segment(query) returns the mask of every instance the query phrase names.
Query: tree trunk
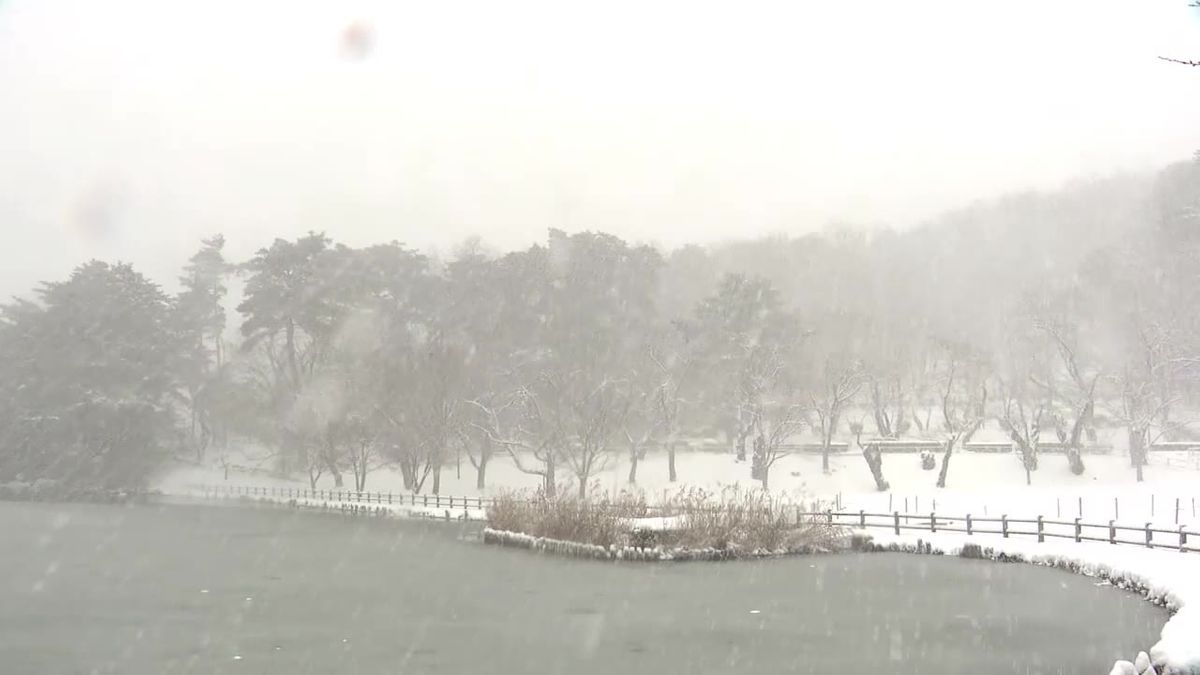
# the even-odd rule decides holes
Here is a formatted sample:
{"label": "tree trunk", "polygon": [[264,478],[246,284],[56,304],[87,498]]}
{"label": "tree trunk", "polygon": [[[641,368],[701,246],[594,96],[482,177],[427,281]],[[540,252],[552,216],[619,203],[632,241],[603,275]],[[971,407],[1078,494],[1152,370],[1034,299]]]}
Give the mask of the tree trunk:
{"label": "tree trunk", "polygon": [[668,458],[669,478],[669,482],[673,483],[677,481],[676,460],[676,445],[673,440],[668,443]]}
{"label": "tree trunk", "polygon": [[340,488],[344,486],[344,482],[342,474],[336,465],[332,460],[326,459],[326,463],[327,469],[334,479],[335,487]]}
{"label": "tree trunk", "polygon": [[769,474],[770,466],[764,463],[759,470],[759,474],[761,482],[761,486],[764,491],[769,491]]}
{"label": "tree trunk", "polygon": [[476,486],[478,490],[483,490],[486,485],[486,473],[488,460],[490,459],[488,452],[482,452],[477,467],[477,477]]}
{"label": "tree trunk", "polygon": [[943,489],[946,485],[946,480],[949,466],[955,443],[955,439],[947,439],[946,446],[936,486]]}
{"label": "tree trunk", "polygon": [[886,491],[890,488],[890,484],[885,480],[882,470],[882,453],[878,448],[869,445],[863,449],[863,456],[870,470],[878,491],[882,492]]}
{"label": "tree trunk", "polygon": [[1070,447],[1067,451],[1067,455],[1070,471],[1075,475],[1081,475],[1085,472],[1086,467],[1082,459],[1080,447]]}
{"label": "tree trunk", "polygon": [[405,490],[413,491],[416,482],[415,477],[415,471],[411,462],[404,459],[401,459],[400,466]]}
{"label": "tree trunk", "polygon": [[639,454],[635,447],[631,450],[630,457],[630,466],[628,476],[628,483],[632,485],[636,484],[636,478],[639,459]]}
{"label": "tree trunk", "polygon": [[1146,452],[1145,433],[1140,429],[1131,427],[1129,431],[1129,450],[1132,463],[1136,471],[1136,478],[1137,482],[1143,482],[1144,478],[1143,467],[1146,462]]}
{"label": "tree trunk", "polygon": [[546,471],[543,477],[543,487],[546,497],[551,499],[556,497],[556,468],[553,453],[549,453],[546,463]]}
{"label": "tree trunk", "polygon": [[761,480],[765,472],[766,456],[766,439],[760,434],[754,438],[751,462],[751,478]]}
{"label": "tree trunk", "polygon": [[831,427],[822,432],[822,471],[827,474],[830,473],[830,463],[829,459],[831,447],[833,431]]}
{"label": "tree trunk", "polygon": [[433,467],[433,475],[432,494],[436,495],[440,494],[440,480],[442,468],[440,462],[437,465]]}

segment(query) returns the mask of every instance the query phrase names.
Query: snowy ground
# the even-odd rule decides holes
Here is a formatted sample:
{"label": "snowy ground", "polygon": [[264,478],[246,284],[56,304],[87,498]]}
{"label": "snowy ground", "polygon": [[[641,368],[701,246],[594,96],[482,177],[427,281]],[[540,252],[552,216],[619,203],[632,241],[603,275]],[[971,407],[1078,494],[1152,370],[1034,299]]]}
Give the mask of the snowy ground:
{"label": "snowy ground", "polygon": [[[1200,470],[1185,467],[1188,458],[1182,453],[1153,453],[1144,483],[1137,483],[1127,458],[1118,455],[1085,457],[1087,472],[1081,476],[1070,475],[1065,457],[1045,454],[1030,486],[1025,485],[1024,472],[1015,456],[960,452],[953,457],[946,490],[934,487],[936,471],[922,471],[918,456],[906,454],[884,455],[884,472],[892,487],[888,493],[876,492],[863,458],[855,452],[831,457],[831,473],[822,473],[820,456],[804,454],[784,457],[771,470],[771,491],[806,501],[815,499],[840,503],[842,509],[867,512],[940,513],[950,515],[1036,517],[1069,520],[1077,516],[1088,522],[1116,521],[1139,526],[1151,521],[1161,528],[1184,524],[1200,526]],[[732,455],[712,452],[680,452],[677,458],[679,483],[669,483],[665,453],[652,453],[639,464],[637,486],[627,484],[628,466],[625,456],[612,456],[607,467],[590,482],[607,492],[642,491],[651,502],[686,486],[717,490],[724,486],[756,487],[747,462],[736,462]],[[457,496],[486,496],[510,489],[538,487],[541,477],[521,473],[508,457],[500,456],[488,465],[486,489],[476,490],[476,473],[465,457],[458,468],[452,463],[443,469],[440,493]],[[266,472],[231,471],[227,481],[219,468],[177,464],[157,481],[156,487],[172,494],[191,493],[199,485],[242,485],[308,488],[305,477],[287,480]],[[381,467],[368,475],[368,491],[406,493],[399,472]],[[333,480],[326,475],[317,483],[320,489],[333,489]],[[429,492],[432,480],[427,481],[423,492]]]}

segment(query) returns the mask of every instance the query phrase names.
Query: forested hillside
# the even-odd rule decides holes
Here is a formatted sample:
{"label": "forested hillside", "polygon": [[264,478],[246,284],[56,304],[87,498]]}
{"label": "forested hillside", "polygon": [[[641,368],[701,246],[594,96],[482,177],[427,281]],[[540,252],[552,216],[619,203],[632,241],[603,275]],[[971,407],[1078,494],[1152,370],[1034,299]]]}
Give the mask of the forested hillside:
{"label": "forested hillside", "polygon": [[[973,204],[906,231],[833,228],[814,234],[659,250],[598,232],[549,232],[546,242],[496,256],[467,244],[444,262],[392,241],[357,249],[337,243],[337,226],[298,239],[269,242],[250,260],[226,260],[222,236],[208,238],[180,275],[183,291],[173,298],[125,264],[94,261],[4,307],[0,343],[0,482],[52,485],[138,486],[168,456],[208,459],[243,440],[271,449],[277,471],[365,486],[371,469],[385,463],[400,470],[409,489],[436,491],[448,457],[466,454],[484,486],[489,463],[502,458],[539,477],[549,494],[568,481],[582,492],[610,454],[626,453],[636,483],[636,461],[652,446],[673,455],[684,439],[700,436],[724,438],[766,488],[789,439],[803,431],[824,444],[855,438],[881,490],[888,484],[865,438],[922,436],[942,443],[938,484],[952,480],[950,458],[987,420],[998,421],[1034,471],[1039,444],[1049,437],[1067,446],[1073,469],[1087,471],[1079,451],[1101,424],[1127,433],[1131,466],[1139,472],[1151,442],[1192,436],[1187,411],[1200,390],[1200,157],[1148,175],[1120,176]],[[233,304],[239,321],[233,341],[225,316]],[[846,415],[850,409],[869,411],[864,425]],[[240,299],[227,292],[236,278],[245,289]]]}

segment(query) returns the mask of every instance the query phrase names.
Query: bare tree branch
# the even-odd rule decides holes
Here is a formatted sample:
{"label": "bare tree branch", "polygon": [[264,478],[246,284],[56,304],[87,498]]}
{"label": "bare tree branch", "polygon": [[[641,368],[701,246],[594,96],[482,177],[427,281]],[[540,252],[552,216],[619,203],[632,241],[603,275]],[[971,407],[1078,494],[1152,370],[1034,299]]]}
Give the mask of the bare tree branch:
{"label": "bare tree branch", "polygon": [[1172,63],[1196,67],[1200,67],[1200,61],[1178,59],[1169,57],[1160,56],[1156,57],[1160,60]]}

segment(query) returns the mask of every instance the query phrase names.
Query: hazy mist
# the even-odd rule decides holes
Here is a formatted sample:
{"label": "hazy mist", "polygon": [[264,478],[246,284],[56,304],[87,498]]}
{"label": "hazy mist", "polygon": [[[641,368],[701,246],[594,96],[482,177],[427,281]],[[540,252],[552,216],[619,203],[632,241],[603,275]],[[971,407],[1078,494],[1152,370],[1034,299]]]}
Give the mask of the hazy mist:
{"label": "hazy mist", "polygon": [[233,258],[244,258],[273,238],[331,229],[352,246],[394,238],[428,250],[446,250],[470,234],[506,250],[544,239],[547,228],[601,229],[628,239],[668,246],[774,233],[801,234],[839,223],[863,227],[904,227],[981,198],[1122,172],[1151,170],[1200,148],[1200,81],[1193,70],[1156,60],[1159,55],[1194,56],[1200,13],[1179,1],[1014,1],[982,11],[978,4],[952,1],[892,2],[719,3],[399,2],[206,2],[7,0],[0,10],[0,247],[18,252],[0,274],[0,293],[23,293],[39,278],[60,277],[85,258],[127,259],[167,285],[202,235],[224,232]]}

